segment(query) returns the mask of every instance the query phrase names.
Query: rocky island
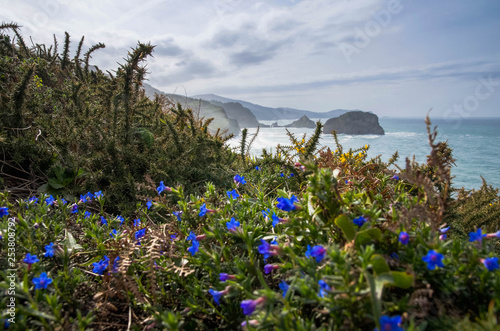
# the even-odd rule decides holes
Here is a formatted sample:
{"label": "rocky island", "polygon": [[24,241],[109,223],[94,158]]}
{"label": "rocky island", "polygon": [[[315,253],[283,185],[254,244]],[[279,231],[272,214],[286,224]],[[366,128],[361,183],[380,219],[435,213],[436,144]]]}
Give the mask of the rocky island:
{"label": "rocky island", "polygon": [[305,115],[304,114],[301,118],[295,121],[288,125],[285,125],[285,127],[290,128],[315,128],[316,126],[316,124]]}
{"label": "rocky island", "polygon": [[325,122],[323,132],[326,133],[330,133],[334,130],[340,134],[346,134],[359,135],[368,134],[383,135],[385,134],[384,129],[380,126],[377,115],[368,112],[358,111],[350,111],[338,117],[332,118]]}

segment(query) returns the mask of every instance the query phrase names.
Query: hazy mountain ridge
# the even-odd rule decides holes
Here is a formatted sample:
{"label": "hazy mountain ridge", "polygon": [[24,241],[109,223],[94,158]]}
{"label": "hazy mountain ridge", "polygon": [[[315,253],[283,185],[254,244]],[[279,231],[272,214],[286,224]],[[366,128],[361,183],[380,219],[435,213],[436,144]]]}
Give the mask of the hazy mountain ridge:
{"label": "hazy mountain ridge", "polygon": [[193,98],[197,98],[208,101],[215,101],[227,103],[230,102],[239,102],[242,106],[251,110],[258,120],[269,120],[292,119],[298,119],[304,115],[310,118],[330,118],[339,116],[350,111],[359,111],[357,110],[350,110],[338,109],[325,112],[316,112],[285,107],[272,108],[251,103],[246,101],[227,98],[212,94],[193,95]]}

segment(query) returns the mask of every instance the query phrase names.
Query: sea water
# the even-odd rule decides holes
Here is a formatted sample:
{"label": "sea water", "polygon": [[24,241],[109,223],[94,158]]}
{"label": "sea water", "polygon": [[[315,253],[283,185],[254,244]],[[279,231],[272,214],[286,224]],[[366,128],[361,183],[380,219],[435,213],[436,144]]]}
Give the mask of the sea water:
{"label": "sea water", "polygon": [[[455,187],[464,187],[468,189],[479,189],[482,185],[481,175],[488,184],[500,188],[500,118],[473,118],[452,120],[438,119],[431,119],[432,127],[437,126],[437,141],[447,141],[453,152],[453,157],[457,160],[452,168],[453,183]],[[388,161],[395,151],[399,152],[400,157],[396,163],[403,169],[405,165],[405,159],[414,157],[417,162],[424,163],[431,150],[429,144],[425,122],[424,118],[380,118],[379,122],[385,131],[386,135],[338,135],[338,139],[344,150],[356,149],[369,144],[368,158],[380,156],[383,161]],[[275,127],[273,128],[261,128],[259,133],[251,147],[251,155],[258,157],[262,154],[262,148],[274,152],[278,144],[285,145],[291,144],[284,127]],[[335,142],[331,134],[322,134],[320,145],[336,149]],[[313,134],[314,129],[297,128],[289,128],[290,132],[294,133],[297,138],[301,138],[304,133],[309,137]],[[228,141],[229,146],[238,147],[242,137],[238,136]],[[277,125],[285,125],[293,122],[289,120],[280,120]],[[257,129],[249,129],[250,138]],[[270,124],[275,121],[261,121],[261,123]]]}

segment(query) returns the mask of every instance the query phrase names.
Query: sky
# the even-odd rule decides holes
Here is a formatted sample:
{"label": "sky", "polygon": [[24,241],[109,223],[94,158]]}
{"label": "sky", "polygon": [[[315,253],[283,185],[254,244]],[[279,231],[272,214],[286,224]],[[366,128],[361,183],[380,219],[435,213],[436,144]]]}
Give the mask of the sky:
{"label": "sky", "polygon": [[356,109],[371,111],[380,116],[401,117],[423,117],[430,111],[431,118],[500,117],[500,1],[496,0],[272,0],[265,1],[223,0],[94,0],[79,1],[65,0],[0,0],[0,21],[18,23],[26,41],[31,37],[34,43],[52,44],[55,34],[61,46],[66,30],[72,38],[71,50],[73,55],[80,40],[84,35],[84,50],[101,41],[107,47],[94,53],[91,62],[103,70],[116,70],[127,54],[139,41],[156,45],[153,55],[147,62],[149,84],[165,92],[191,96],[210,93],[272,107],[287,107],[315,111],[327,111],[335,109]]}

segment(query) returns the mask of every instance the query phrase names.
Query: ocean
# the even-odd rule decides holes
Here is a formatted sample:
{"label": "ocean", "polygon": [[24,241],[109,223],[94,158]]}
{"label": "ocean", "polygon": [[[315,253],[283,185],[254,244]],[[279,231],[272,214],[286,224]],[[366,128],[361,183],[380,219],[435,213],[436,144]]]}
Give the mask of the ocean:
{"label": "ocean", "polygon": [[[431,118],[432,126],[437,126],[437,141],[448,141],[449,146],[453,149],[453,156],[456,160],[456,166],[452,167],[453,183],[456,188],[479,189],[482,185],[481,175],[487,183],[500,189],[500,118],[471,118],[454,120],[436,119]],[[424,118],[379,118],[379,123],[384,129],[386,134],[382,136],[374,135],[338,135],[339,141],[345,151],[351,148],[356,149],[366,144],[370,146],[368,153],[369,158],[380,155],[383,161],[387,161],[397,149],[400,157],[397,163],[400,167],[404,168],[406,157],[413,158],[418,162],[423,163],[430,152]],[[263,148],[274,152],[277,145],[291,145],[284,127],[280,127],[274,128],[261,128],[259,134],[251,147],[251,154],[257,157],[261,155]],[[320,145],[336,149],[335,142],[331,134],[322,134]],[[299,139],[305,132],[308,138],[313,134],[314,129],[305,129],[289,128]],[[229,146],[235,147],[239,145],[241,135],[228,141]],[[293,120],[282,120],[277,123],[283,125],[290,124]],[[270,124],[275,121],[261,121],[261,123]],[[256,129],[249,129],[250,134],[255,133]]]}

